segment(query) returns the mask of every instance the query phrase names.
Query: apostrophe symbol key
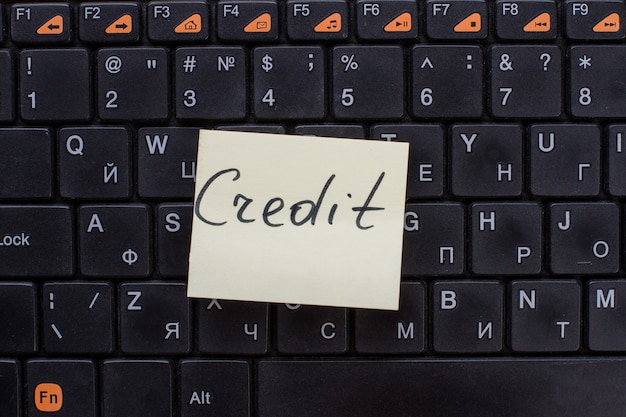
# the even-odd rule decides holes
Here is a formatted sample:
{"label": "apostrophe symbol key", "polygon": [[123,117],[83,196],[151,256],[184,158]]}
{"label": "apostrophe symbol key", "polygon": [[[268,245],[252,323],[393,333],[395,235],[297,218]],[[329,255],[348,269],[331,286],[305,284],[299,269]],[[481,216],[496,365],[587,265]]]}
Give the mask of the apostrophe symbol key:
{"label": "apostrophe symbol key", "polygon": [[401,14],[389,22],[384,28],[384,32],[409,32],[412,27],[412,15],[407,12]]}
{"label": "apostrophe symbol key", "polygon": [[105,29],[105,33],[110,34],[124,34],[131,33],[133,25],[132,18],[131,14],[125,14],[116,20],[112,23]]}
{"label": "apostrophe symbol key", "polygon": [[55,35],[63,33],[64,22],[63,21],[63,16],[57,15],[47,21],[37,29],[37,34],[42,35]]}
{"label": "apostrophe symbol key", "polygon": [[342,27],[342,17],[340,13],[333,13],[328,16],[318,23],[314,28],[314,32],[319,33],[336,33],[341,31]]}
{"label": "apostrophe symbol key", "polygon": [[199,33],[202,28],[202,20],[201,15],[196,13],[183,20],[179,25],[175,27],[174,32],[182,34],[185,33]]}
{"label": "apostrophe symbol key", "polygon": [[271,31],[271,15],[268,13],[263,13],[257,17],[247,24],[244,28],[244,32],[249,33],[266,33]]}
{"label": "apostrophe symbol key", "polygon": [[620,17],[618,13],[612,13],[604,18],[593,27],[593,31],[597,33],[614,33],[620,31]]}
{"label": "apostrophe symbol key", "polygon": [[549,32],[551,28],[551,17],[549,13],[541,13],[526,24],[523,28],[524,32],[530,33],[533,32]]}
{"label": "apostrophe symbol key", "polygon": [[475,33],[480,32],[481,28],[481,17],[480,13],[473,13],[459,22],[454,28],[454,32],[461,33]]}

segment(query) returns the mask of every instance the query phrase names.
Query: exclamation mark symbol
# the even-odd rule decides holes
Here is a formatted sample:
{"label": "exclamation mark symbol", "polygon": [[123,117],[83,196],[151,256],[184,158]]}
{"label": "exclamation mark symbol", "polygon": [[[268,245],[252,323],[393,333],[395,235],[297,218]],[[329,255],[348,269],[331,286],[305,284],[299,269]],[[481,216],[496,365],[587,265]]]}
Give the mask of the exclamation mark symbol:
{"label": "exclamation mark symbol", "polygon": [[32,57],[28,56],[26,61],[27,67],[27,75],[32,75]]}
{"label": "exclamation mark symbol", "polygon": [[54,310],[55,306],[54,301],[54,293],[50,293],[49,296],[49,301],[50,299],[49,306],[50,310]]}

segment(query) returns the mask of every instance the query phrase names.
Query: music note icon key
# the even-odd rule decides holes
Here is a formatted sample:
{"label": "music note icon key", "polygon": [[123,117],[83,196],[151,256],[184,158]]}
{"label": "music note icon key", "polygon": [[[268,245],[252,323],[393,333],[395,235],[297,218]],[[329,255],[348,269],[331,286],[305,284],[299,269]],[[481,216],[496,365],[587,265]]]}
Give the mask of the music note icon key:
{"label": "music note icon key", "polygon": [[339,13],[332,13],[321,21],[313,28],[316,33],[336,33],[341,31],[342,27],[342,15]]}

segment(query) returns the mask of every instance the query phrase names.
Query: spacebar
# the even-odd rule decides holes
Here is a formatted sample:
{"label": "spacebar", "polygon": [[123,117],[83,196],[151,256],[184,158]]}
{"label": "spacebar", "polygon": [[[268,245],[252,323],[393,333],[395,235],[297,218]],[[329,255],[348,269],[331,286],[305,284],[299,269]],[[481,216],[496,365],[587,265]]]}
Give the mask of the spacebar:
{"label": "spacebar", "polygon": [[608,358],[510,359],[422,360],[364,361],[299,361],[267,360],[259,362],[257,394],[258,417],[344,417],[427,417],[469,417],[536,416],[603,417],[624,415],[626,408],[626,358]]}

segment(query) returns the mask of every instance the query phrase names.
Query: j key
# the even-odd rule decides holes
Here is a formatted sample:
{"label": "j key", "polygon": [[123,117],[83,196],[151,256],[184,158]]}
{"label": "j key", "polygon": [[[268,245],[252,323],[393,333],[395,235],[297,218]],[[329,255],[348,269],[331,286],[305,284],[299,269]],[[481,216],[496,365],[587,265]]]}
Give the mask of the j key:
{"label": "j key", "polygon": [[471,238],[472,254],[471,263],[473,272],[480,275],[510,274],[535,274],[541,272],[542,262],[542,210],[540,204],[518,202],[520,203],[480,203],[471,205],[472,221]]}
{"label": "j key", "polygon": [[606,160],[606,168],[607,172],[605,177],[608,181],[607,190],[611,195],[618,196],[626,196],[626,178],[623,174],[626,170],[626,125],[613,124],[608,126],[607,139],[607,147],[605,151],[608,152],[608,157]]}
{"label": "j key", "polygon": [[333,85],[332,97],[333,113],[338,119],[399,119],[405,115],[404,101],[403,51],[399,46],[340,46],[332,49]]}
{"label": "j key", "polygon": [[33,4],[21,4],[13,5],[11,9],[11,37],[14,42],[28,44],[56,44],[69,42],[71,38],[71,10],[69,4],[55,3]]}
{"label": "j key", "polygon": [[570,68],[569,86],[570,90],[569,103],[569,110],[573,116],[590,118],[597,117],[604,118],[615,117],[619,118],[626,116],[626,96],[622,94],[616,94],[616,88],[620,89],[614,80],[619,80],[626,69],[626,45],[578,45],[569,48]]}
{"label": "j key", "polygon": [[159,272],[164,276],[177,276],[181,277],[185,276],[188,270],[188,260],[191,236],[192,214],[192,203],[167,203],[157,206],[157,255]]}
{"label": "j key", "polygon": [[138,131],[138,190],[141,197],[154,198],[192,198],[194,191],[195,172],[198,134],[198,130],[193,128],[184,128],[165,127],[161,128],[143,128]]}
{"label": "j key", "polygon": [[619,280],[607,280],[603,279],[590,281],[587,285],[588,291],[588,297],[586,309],[587,313],[587,331],[586,338],[588,347],[595,351],[622,351],[626,349],[626,332],[624,327],[626,322],[626,306],[623,301],[626,293],[626,283],[623,279]]}
{"label": "j key", "polygon": [[290,39],[296,40],[307,41],[342,40],[347,38],[349,30],[348,5],[346,0],[320,0],[308,3],[304,3],[298,0],[289,0],[287,3],[287,33]]}
{"label": "j key", "polygon": [[245,50],[240,47],[219,47],[206,47],[180,48],[176,50],[175,74],[176,78],[176,117],[182,119],[243,119],[247,113],[247,59]]}
{"label": "j key", "polygon": [[406,0],[385,1],[374,3],[368,0],[358,0],[356,3],[356,24],[357,34],[360,39],[368,40],[389,39],[413,39],[418,36],[417,2]]}
{"label": "j key", "polygon": [[122,49],[100,49],[97,54],[97,86],[98,96],[97,100],[100,117],[105,120],[157,120],[167,118],[169,112],[168,65],[168,56],[165,50],[160,48],[124,48]]}
{"label": "j key", "polygon": [[104,361],[101,366],[102,377],[101,394],[102,417],[134,417],[155,416],[169,416],[173,415],[172,398],[173,376],[170,362],[166,360],[136,360],[110,359]]}
{"label": "j key", "polygon": [[504,294],[503,285],[497,281],[488,281],[436,281],[433,286],[433,347],[437,352],[455,353],[499,352],[503,346],[504,315],[503,310]]}
{"label": "j key", "polygon": [[205,417],[209,411],[219,416],[248,417],[250,408],[251,397],[249,389],[251,379],[249,365],[244,361],[228,361],[185,359],[180,361],[179,367],[180,375],[180,391],[181,417]]}
{"label": "j key", "polygon": [[198,349],[204,353],[215,354],[258,355],[267,353],[269,345],[269,307],[267,303],[242,302],[212,299],[199,301],[197,307]]}
{"label": "j key", "polygon": [[18,365],[15,360],[8,360],[0,360],[0,403],[3,404],[2,417],[17,417],[22,416],[21,407],[21,389],[22,385],[19,376]]}
{"label": "j key", "polygon": [[82,3],[79,10],[79,36],[82,41],[94,43],[133,43],[139,41],[140,25],[140,11],[137,3],[119,3]]}
{"label": "j key", "polygon": [[402,274],[412,276],[461,274],[464,270],[464,240],[465,219],[463,207],[456,203],[421,203],[406,205],[403,241],[403,251]]}
{"label": "j key", "polygon": [[44,284],[41,297],[43,345],[46,352],[67,353],[111,353],[115,345],[113,317],[113,288],[109,283],[87,282],[66,282],[64,283],[48,283]]}
{"label": "j key", "polygon": [[322,124],[320,125],[299,125],[294,128],[294,133],[298,135],[317,136],[364,139],[365,137],[365,131],[362,125],[340,125]]}
{"label": "j key", "polygon": [[601,136],[600,129],[595,125],[553,124],[555,125],[532,125],[529,129],[530,162],[530,190],[532,194],[540,196],[593,196],[598,194],[600,190],[600,148]]}
{"label": "j key", "polygon": [[486,37],[488,32],[487,3],[485,0],[427,0],[426,5],[426,32],[428,37],[435,39],[482,39]]}
{"label": "j key", "polygon": [[40,199],[53,197],[53,157],[52,140],[49,129],[0,129],[0,145],[2,149],[0,156],[0,200],[15,199],[36,198]]}
{"label": "j key", "polygon": [[21,50],[20,57],[20,106],[22,119],[33,121],[85,121],[91,119],[91,94],[90,61],[88,52],[83,49],[48,49],[30,50]]}
{"label": "j key", "polygon": [[29,416],[38,417],[48,416],[52,413],[60,413],[57,415],[78,415],[86,417],[97,417],[96,382],[95,364],[89,360],[60,360],[32,359],[27,362],[26,367],[27,388],[25,392],[27,400]]}
{"label": "j key", "polygon": [[561,52],[559,46],[547,45],[543,46],[519,45],[493,46],[490,51],[491,67],[491,91],[490,108],[492,115],[496,117],[518,118],[537,118],[558,117],[562,114],[561,73]]}
{"label": "j key", "polygon": [[[13,70],[13,62],[11,52],[4,50],[0,50],[0,73],[4,74],[2,78],[0,78],[0,122],[10,121],[14,119],[15,115],[14,106],[15,86],[15,82]],[[1,11],[0,13],[0,20],[1,18]],[[0,27],[0,33],[2,32]]]}
{"label": "j key", "polygon": [[91,128],[63,128],[59,130],[58,152],[59,170],[59,187],[61,196],[74,199],[114,199],[127,198],[130,194],[130,140],[128,132],[125,128],[95,127]]}
{"label": "j key", "polygon": [[78,215],[80,250],[79,260],[81,272],[86,276],[98,277],[125,276],[148,276],[151,269],[150,230],[151,232],[150,212],[147,206],[138,204],[127,205],[85,205],[80,207]]}
{"label": "j key", "polygon": [[495,14],[497,36],[502,39],[513,40],[531,40],[554,39],[557,34],[557,5],[555,0],[518,0],[514,2],[507,0],[496,0],[496,16]]}
{"label": "j key", "polygon": [[141,354],[187,353],[191,348],[190,315],[190,305],[189,300],[186,296],[186,289],[184,283],[151,282],[149,283],[122,283],[119,288],[119,319],[120,348],[124,353]]}
{"label": "j key", "polygon": [[148,29],[148,36],[152,41],[183,42],[203,41],[208,39],[209,33],[209,9],[206,2],[196,1],[154,1],[149,3],[146,17]]}
{"label": "j key", "polygon": [[483,111],[483,57],[482,50],[477,46],[435,46],[417,45],[412,48],[412,113],[415,117],[426,118],[471,118],[480,117]]}
{"label": "j key", "polygon": [[[31,283],[23,282],[0,282],[0,319],[4,323],[0,330],[0,353],[12,355],[24,353],[31,353],[35,352],[38,346],[37,313],[35,290],[35,286]],[[2,386],[2,372],[0,372],[0,386]],[[0,400],[4,391],[0,388]]]}
{"label": "j key", "polygon": [[299,47],[283,46],[281,47],[257,48],[253,51],[254,82],[253,107],[256,117],[260,119],[322,119],[325,115],[325,68],[324,51],[319,47]]}
{"label": "j key", "polygon": [[421,353],[425,347],[425,319],[426,315],[425,288],[424,284],[420,282],[402,282],[401,286],[399,311],[380,311],[359,309],[355,310],[355,348],[360,353]]}
{"label": "j key", "polygon": [[277,347],[280,352],[291,354],[337,353],[343,353],[347,351],[348,347],[347,318],[347,309],[339,308],[283,304],[277,306],[276,319]]}
{"label": "j key", "polygon": [[619,236],[620,232],[616,226],[620,220],[620,213],[617,204],[606,202],[595,203],[557,203],[550,205],[550,267],[553,272],[559,274],[578,274],[615,273],[619,270],[620,248]]}
{"label": "j key", "polygon": [[272,0],[246,0],[244,1],[219,1],[216,9],[217,31],[217,37],[224,41],[241,42],[265,42],[277,40],[279,34],[278,13],[278,7],[276,1]]}
{"label": "j key", "polygon": [[59,205],[34,206],[29,205],[0,206],[0,275],[4,276],[51,277],[63,277],[72,275],[74,271],[73,211],[69,206]]}
{"label": "j key", "polygon": [[619,39],[624,38],[624,18],[626,14],[625,6],[623,2],[618,0],[590,0],[583,2],[575,0],[566,0],[563,5],[563,10],[567,37],[571,39],[583,39],[596,40]]}
{"label": "j key", "polygon": [[581,295],[580,286],[576,280],[544,280],[512,281],[510,287],[511,295],[510,314],[510,344],[512,349],[519,352],[568,352],[578,350],[580,346],[581,302]]}

